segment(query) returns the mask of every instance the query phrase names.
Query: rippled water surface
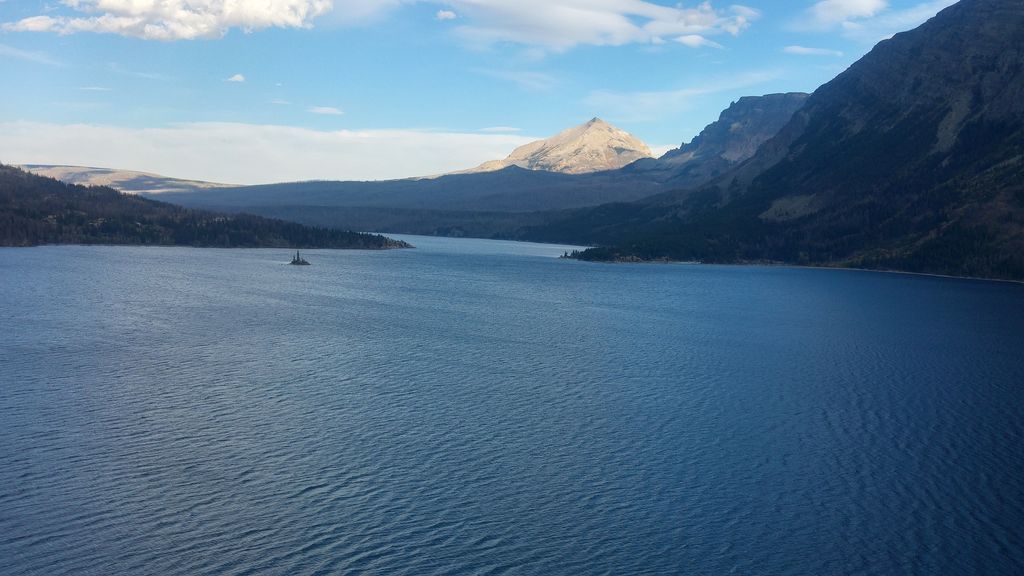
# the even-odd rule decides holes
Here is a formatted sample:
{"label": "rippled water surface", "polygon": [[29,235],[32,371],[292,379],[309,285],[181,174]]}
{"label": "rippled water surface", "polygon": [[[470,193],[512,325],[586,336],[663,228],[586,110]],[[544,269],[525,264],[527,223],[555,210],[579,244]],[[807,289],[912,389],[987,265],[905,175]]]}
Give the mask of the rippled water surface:
{"label": "rippled water surface", "polygon": [[385,252],[308,251],[311,267],[289,267],[286,251],[71,247],[0,250],[0,575],[467,574],[1024,574],[1024,285],[847,271],[669,265],[603,265],[557,260],[562,248],[498,242],[414,238],[417,250]]}

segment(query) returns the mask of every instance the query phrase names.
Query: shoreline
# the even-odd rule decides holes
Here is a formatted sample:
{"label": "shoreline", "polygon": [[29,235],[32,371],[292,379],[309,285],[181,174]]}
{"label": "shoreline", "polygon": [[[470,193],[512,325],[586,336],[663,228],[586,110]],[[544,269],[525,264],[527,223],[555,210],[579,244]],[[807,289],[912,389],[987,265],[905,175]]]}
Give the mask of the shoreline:
{"label": "shoreline", "polygon": [[144,244],[110,243],[47,243],[24,245],[0,245],[0,249],[25,249],[45,247],[62,247],[66,246],[81,247],[110,247],[133,248],[183,248],[209,250],[335,250],[364,251],[379,251],[416,249],[415,246],[406,242],[404,246],[360,247],[343,248],[339,247],[281,246],[201,246],[177,244]]}
{"label": "shoreline", "polygon": [[[948,274],[827,265],[818,266],[812,265],[791,264],[782,262],[748,262],[718,263],[665,259],[643,260],[627,260],[623,259],[611,260],[585,260],[564,255],[555,257],[560,260],[571,260],[588,263],[610,265],[680,265],[703,266],[783,268],[817,270],[847,271],[928,277],[955,280],[994,282],[1020,285],[1024,285],[1024,279],[1020,280],[971,276],[960,276]],[[242,246],[238,247],[177,245],[173,244],[148,244],[70,243],[22,245],[2,245],[0,249],[20,249],[69,246],[82,247],[165,248],[184,248],[210,250],[333,250],[376,252],[394,250],[416,249],[416,246],[402,240],[397,240],[407,245],[400,246],[337,248],[327,247],[308,247]],[[501,239],[465,238],[471,240],[510,242],[546,246],[566,246],[561,244]],[[450,238],[442,236],[427,236],[427,238]],[[399,234],[405,236],[416,236],[412,235]],[[457,240],[461,238],[451,238]]]}
{"label": "shoreline", "polygon": [[1007,283],[1020,285],[1024,285],[1024,279],[1020,280],[971,276],[961,276],[946,274],[897,270],[864,268],[829,265],[820,266],[793,264],[778,262],[751,262],[715,263],[696,261],[687,261],[667,259],[641,260],[584,260],[569,256],[560,258],[598,264],[625,265],[688,265],[738,267],[789,268],[796,269],[850,271],[917,276],[961,280]]}

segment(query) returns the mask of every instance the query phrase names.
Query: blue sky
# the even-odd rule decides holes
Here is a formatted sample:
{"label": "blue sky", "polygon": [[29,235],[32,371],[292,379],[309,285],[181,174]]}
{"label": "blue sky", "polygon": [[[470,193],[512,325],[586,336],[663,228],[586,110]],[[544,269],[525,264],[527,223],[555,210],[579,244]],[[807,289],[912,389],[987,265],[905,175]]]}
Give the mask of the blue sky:
{"label": "blue sky", "polygon": [[0,162],[93,165],[150,171],[181,177],[240,183],[309,179],[377,179],[441,173],[504,156],[518,145],[599,116],[637,136],[659,151],[689,140],[737,97],[785,91],[813,91],[867,52],[877,41],[921,23],[954,0],[809,0],[721,2],[618,0],[185,0],[0,0],[0,71],[7,87],[0,95]]}

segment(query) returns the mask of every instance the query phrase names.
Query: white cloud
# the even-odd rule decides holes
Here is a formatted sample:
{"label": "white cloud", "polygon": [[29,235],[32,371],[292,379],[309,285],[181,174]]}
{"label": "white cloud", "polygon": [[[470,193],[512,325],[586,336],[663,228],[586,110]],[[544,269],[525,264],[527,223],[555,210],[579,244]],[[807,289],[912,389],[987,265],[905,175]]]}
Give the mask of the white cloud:
{"label": "white cloud", "polygon": [[282,99],[273,99],[268,103],[275,105],[280,105],[284,106],[289,105],[292,103],[290,101]]}
{"label": "white cloud", "polygon": [[826,56],[841,57],[845,54],[841,51],[819,48],[807,47],[796,45],[790,45],[782,49],[784,53],[795,55],[810,56]]}
{"label": "white cloud", "polygon": [[686,35],[675,38],[675,41],[692,48],[703,47],[724,48],[721,44],[710,40],[700,35],[694,34]]}
{"label": "white cloud", "polygon": [[15,23],[5,23],[2,28],[4,30],[13,31],[36,32],[43,32],[54,31],[59,24],[59,20],[46,15],[27,17]]}
{"label": "white cloud", "polygon": [[242,83],[246,82],[246,77],[242,74],[234,74],[234,75],[224,80],[226,82],[238,83]]}
{"label": "white cloud", "polygon": [[[314,20],[332,11],[331,21],[346,24],[364,24],[384,17],[397,7],[410,4],[432,4],[442,6],[434,15],[439,20],[459,20],[456,33],[472,45],[485,46],[506,42],[562,51],[578,45],[622,45],[634,43],[648,44],[692,36],[738,35],[761,15],[757,10],[739,5],[718,9],[708,0],[687,8],[682,4],[667,6],[648,0],[63,0],[64,10],[55,16],[40,15],[5,24],[1,28],[10,31],[71,33],[82,32],[112,33],[154,40],[173,40],[222,37],[233,27],[248,32],[270,27],[293,28],[311,27]],[[828,2],[879,2],[884,0],[824,0]]]}
{"label": "white cloud", "polygon": [[440,20],[449,14],[456,16],[461,24],[455,32],[472,45],[482,47],[505,42],[561,51],[580,45],[617,45],[658,43],[689,35],[713,36],[723,34],[738,35],[760,16],[759,10],[739,5],[717,10],[710,1],[687,3],[696,6],[688,8],[680,4],[669,6],[645,0],[335,0],[335,17],[347,22],[359,22],[379,18],[400,5],[418,3],[440,4],[444,7],[435,15]]}
{"label": "white cloud", "polygon": [[485,69],[475,69],[474,72],[500,80],[510,82],[525,90],[537,92],[544,92],[552,89],[558,84],[558,80],[552,76],[541,72],[531,71],[497,70]]}
{"label": "white cloud", "polygon": [[314,106],[307,108],[307,111],[314,114],[323,115],[342,115],[345,113],[343,111],[335,107],[325,106]]}
{"label": "white cloud", "polygon": [[715,9],[710,2],[703,2],[692,8],[666,6],[643,0],[470,0],[450,0],[446,3],[454,6],[468,23],[458,28],[458,32],[471,43],[485,46],[505,42],[539,46],[558,51],[581,45],[606,45],[615,46],[636,43],[649,43],[693,35],[707,36],[721,34],[737,35],[760,15],[756,10],[736,5],[727,10]]}
{"label": "white cloud", "polygon": [[146,171],[177,177],[229,183],[248,184],[317,179],[349,179],[368,180],[420,176],[469,168],[485,161],[507,156],[514,148],[536,139],[519,135],[410,130],[321,131],[285,126],[224,123],[193,123],[161,128],[138,129],[86,124],[69,125],[25,122],[0,123],[0,157],[5,163],[18,164],[38,163],[105,167]]}
{"label": "white cloud", "polygon": [[886,39],[899,32],[915,28],[945,8],[954,4],[959,0],[932,0],[901,10],[893,10],[884,12],[869,20],[844,23],[843,33],[846,37],[868,43],[874,43]]}
{"label": "white cloud", "polygon": [[294,28],[309,27],[313,19],[331,10],[333,4],[332,0],[232,0],[63,0],[63,4],[74,11],[69,16],[59,15],[55,17],[46,15],[35,16],[2,25],[4,30],[31,32],[55,32],[61,34],[71,34],[79,32],[111,33],[154,40],[173,40],[222,37],[232,28],[239,28],[247,32],[270,27]]}
{"label": "white cloud", "polygon": [[802,18],[794,24],[797,29],[822,32],[837,30],[846,38],[867,43],[875,43],[890,37],[895,33],[916,27],[943,9],[956,3],[958,0],[929,0],[904,9],[892,9],[887,0],[824,0],[815,4],[805,12]]}
{"label": "white cloud", "polygon": [[30,62],[52,66],[60,66],[61,63],[53,59],[43,52],[29,51],[20,49],[4,44],[0,44],[0,58],[10,58],[22,60]]}
{"label": "white cloud", "polygon": [[823,28],[829,28],[854,19],[868,18],[874,16],[888,7],[888,0],[822,0],[810,7],[807,15],[810,19],[811,24]]}
{"label": "white cloud", "polygon": [[111,88],[98,86],[82,86],[77,89],[83,91],[96,92],[107,92],[111,91]]}
{"label": "white cloud", "polygon": [[584,107],[589,110],[595,110],[599,115],[618,121],[644,122],[662,120],[690,107],[698,97],[736,90],[765,83],[778,78],[778,74],[773,71],[756,71],[736,75],[725,79],[712,79],[698,86],[662,91],[620,92],[605,90],[598,90],[590,93],[584,100]]}

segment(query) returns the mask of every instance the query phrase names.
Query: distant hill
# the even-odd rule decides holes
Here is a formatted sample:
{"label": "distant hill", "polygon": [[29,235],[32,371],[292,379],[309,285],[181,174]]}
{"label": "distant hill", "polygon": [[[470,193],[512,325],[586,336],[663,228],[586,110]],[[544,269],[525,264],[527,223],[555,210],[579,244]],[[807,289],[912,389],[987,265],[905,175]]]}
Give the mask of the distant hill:
{"label": "distant hill", "polygon": [[232,185],[174,178],[149,173],[105,168],[57,165],[47,165],[31,164],[21,166],[21,168],[38,175],[54,178],[63,182],[88,186],[107,186],[126,193],[135,193],[158,194],[170,192],[183,192],[228,187]]}
{"label": "distant hill", "polygon": [[[689,185],[701,185],[736,164],[784,124],[803,100],[803,94],[743,98],[684,149],[685,162],[670,154],[662,159],[643,158],[620,169],[572,174],[525,168],[518,163],[536,167],[568,157],[584,143],[602,142],[610,151],[621,138],[632,138],[598,119],[564,132],[561,136],[530,145],[509,157],[515,161],[498,170],[470,171],[429,178],[368,182],[339,182],[317,181],[201,190],[161,195],[160,199],[188,206],[251,212],[317,225],[366,230],[461,236],[506,237],[516,235],[520,228],[537,226],[561,217],[558,211],[643,199],[677,187],[684,181]],[[639,141],[623,148],[627,157],[617,158],[616,164],[647,148]],[[503,162],[484,167],[496,168]]]}
{"label": "distant hill", "polygon": [[529,170],[514,165],[499,171],[448,175],[432,178],[357,182],[315,181],[261,185],[160,195],[159,199],[194,207],[216,207],[220,209],[247,209],[253,207],[293,206],[364,207],[434,210],[523,212],[584,207],[608,202],[639,199],[665,190],[658,183],[620,174],[614,171],[582,175],[575,175]]}
{"label": "distant hill", "polygon": [[961,0],[918,28],[879,43],[869,54],[813,94],[785,127],[751,158],[707,187],[661,194],[634,204],[618,204],[585,210],[525,233],[529,238],[601,243],[607,247],[583,253],[586,259],[673,259],[723,262],[764,261],[877,268],[973,276],[1024,279],[1024,4],[1018,0]]}
{"label": "distant hill", "polygon": [[119,192],[109,187],[84,187],[29,173],[18,168],[0,165],[0,246],[30,246],[42,244],[69,244],[177,245],[203,247],[257,247],[378,249],[408,247],[406,243],[381,236],[303,226],[299,224],[247,215],[228,215],[188,209]]}
{"label": "distant hill", "polygon": [[584,124],[567,129],[550,138],[529,143],[514,150],[506,159],[487,162],[465,173],[496,171],[513,166],[529,169],[568,174],[582,174],[617,169],[643,158],[650,158],[652,154],[646,143],[597,117]]}
{"label": "distant hill", "polygon": [[[616,173],[614,169],[651,154],[643,142],[596,117],[585,124],[566,130],[551,138],[531,143],[517,149],[505,160],[489,162],[477,168],[441,176],[382,181],[313,181],[237,187],[213,187],[186,189],[165,194],[162,199],[188,206],[253,211],[274,215],[276,207],[294,217],[306,219],[298,208],[360,208],[359,225],[376,229],[394,219],[376,209],[396,209],[404,211],[422,211],[425,222],[409,220],[417,230],[431,229],[433,215],[439,212],[510,212],[523,213],[593,206],[608,202],[636,200],[663,191],[661,185],[648,179]],[[356,221],[347,218],[345,211],[332,210],[336,226],[347,227]],[[369,218],[373,214],[382,214],[380,223]],[[314,211],[315,220],[322,222],[322,214]]]}

